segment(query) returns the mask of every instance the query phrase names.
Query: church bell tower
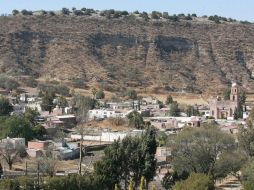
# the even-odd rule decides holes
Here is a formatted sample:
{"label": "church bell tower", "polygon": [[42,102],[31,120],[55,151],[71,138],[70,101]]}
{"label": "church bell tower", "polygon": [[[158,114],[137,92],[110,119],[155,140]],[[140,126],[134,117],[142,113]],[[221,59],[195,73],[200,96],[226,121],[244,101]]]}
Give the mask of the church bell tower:
{"label": "church bell tower", "polygon": [[232,101],[237,101],[238,103],[239,99],[239,92],[238,85],[235,83],[233,83],[231,88],[230,99]]}

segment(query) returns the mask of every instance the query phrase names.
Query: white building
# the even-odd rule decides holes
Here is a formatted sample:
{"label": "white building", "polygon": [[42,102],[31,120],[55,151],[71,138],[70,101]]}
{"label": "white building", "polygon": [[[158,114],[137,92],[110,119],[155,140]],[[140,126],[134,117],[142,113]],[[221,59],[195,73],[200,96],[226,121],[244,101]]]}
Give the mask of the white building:
{"label": "white building", "polygon": [[7,137],[6,139],[2,139],[1,142],[2,144],[7,145],[7,144],[12,146],[11,148],[15,149],[24,148],[25,148],[25,138],[11,138]]}
{"label": "white building", "polygon": [[132,112],[133,110],[124,111],[114,110],[99,109],[95,109],[93,110],[89,110],[89,119],[97,119],[114,118],[125,118],[128,114]]}

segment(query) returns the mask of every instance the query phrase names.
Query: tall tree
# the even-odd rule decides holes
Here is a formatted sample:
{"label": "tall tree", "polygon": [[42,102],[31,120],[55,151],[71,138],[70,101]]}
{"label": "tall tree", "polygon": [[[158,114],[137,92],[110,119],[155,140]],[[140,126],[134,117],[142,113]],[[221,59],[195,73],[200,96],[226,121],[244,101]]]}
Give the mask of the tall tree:
{"label": "tall tree", "polygon": [[25,119],[30,122],[31,126],[33,126],[37,125],[37,123],[36,119],[40,114],[36,109],[28,108],[25,110],[24,117]]}
{"label": "tall tree", "polygon": [[238,137],[239,144],[242,149],[246,154],[247,156],[252,157],[254,156],[254,126],[252,122],[252,119],[248,119],[247,122],[247,126],[239,126],[239,130]]}
{"label": "tall tree", "polygon": [[168,95],[165,103],[168,105],[173,103],[174,102],[172,96],[170,95]]}
{"label": "tall tree", "polygon": [[156,166],[156,162],[155,155],[156,147],[155,132],[153,128],[149,128],[142,137],[127,137],[123,139],[121,144],[119,140],[113,143],[113,145],[105,150],[105,155],[100,162],[95,163],[95,175],[108,189],[112,189],[115,184],[119,184],[119,182],[123,182],[126,190],[132,178],[134,183],[135,188],[137,188],[140,182],[142,175],[147,183],[152,180],[155,174]]}
{"label": "tall tree", "polygon": [[53,101],[55,97],[55,94],[53,93],[51,93],[47,91],[43,94],[42,101],[41,105],[42,109],[42,110],[47,111],[49,111],[51,113],[54,107],[54,105]]}
{"label": "tall tree", "polygon": [[170,103],[170,111],[169,112],[170,116],[179,116],[180,114],[180,110],[178,106],[178,103],[174,101],[171,105]]}
{"label": "tall tree", "polygon": [[129,113],[127,117],[129,120],[129,126],[133,127],[137,129],[141,129],[144,128],[144,123],[142,115],[138,112],[136,111],[131,112],[130,115]]}
{"label": "tall tree", "polygon": [[231,88],[226,88],[228,89],[225,89],[223,93],[224,99],[225,100],[230,100],[230,98]]}
{"label": "tall tree", "polygon": [[6,116],[11,115],[9,114],[13,111],[13,107],[10,103],[8,99],[1,96],[0,97],[0,116]]}

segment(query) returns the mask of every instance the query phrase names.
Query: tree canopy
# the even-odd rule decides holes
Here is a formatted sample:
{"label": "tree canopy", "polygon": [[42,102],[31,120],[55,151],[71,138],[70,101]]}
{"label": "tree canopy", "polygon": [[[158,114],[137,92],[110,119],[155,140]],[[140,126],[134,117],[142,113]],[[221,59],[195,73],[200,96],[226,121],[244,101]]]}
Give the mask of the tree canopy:
{"label": "tree canopy", "polygon": [[198,128],[188,128],[179,133],[177,136],[169,141],[170,146],[173,148],[172,154],[173,158],[172,163],[176,171],[180,174],[184,172],[188,172],[189,173],[194,172],[198,172],[207,174],[211,174],[216,179],[216,175],[215,165],[224,158],[220,155],[227,152],[229,154],[234,150],[235,144],[234,138],[231,135],[221,132],[218,127],[209,125]]}
{"label": "tree canopy", "polygon": [[133,127],[137,129],[143,129],[144,127],[144,123],[142,115],[138,112],[136,111],[132,111],[134,112],[129,113],[127,117],[129,120],[129,126]]}
{"label": "tree canopy", "polygon": [[[140,182],[142,175],[145,179],[147,183],[152,180],[155,174],[156,166],[155,154],[157,145],[156,146],[155,133],[154,129],[150,128],[140,137],[126,137],[120,143],[120,140],[114,142],[110,147],[106,148],[104,156],[101,161],[96,162],[94,166],[95,172],[95,176],[103,185],[105,187],[109,189],[113,189],[113,187],[122,181],[127,189],[129,183],[133,183],[136,188]],[[130,181],[131,178],[134,181]]]}
{"label": "tree canopy", "polygon": [[11,115],[9,114],[13,111],[13,107],[10,103],[8,99],[0,96],[0,116],[6,116]]}
{"label": "tree canopy", "polygon": [[201,173],[192,173],[186,180],[178,182],[173,186],[172,190],[214,190],[214,183],[213,179],[209,176]]}

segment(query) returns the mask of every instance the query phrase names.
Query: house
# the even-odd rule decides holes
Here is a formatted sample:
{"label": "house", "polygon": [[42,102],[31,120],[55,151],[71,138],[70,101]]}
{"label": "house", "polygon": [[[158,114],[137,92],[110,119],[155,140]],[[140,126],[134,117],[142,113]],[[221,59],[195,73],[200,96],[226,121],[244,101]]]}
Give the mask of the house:
{"label": "house", "polygon": [[230,99],[231,100],[223,100],[219,97],[215,98],[217,99],[212,99],[209,104],[210,106],[210,116],[214,117],[216,119],[224,119],[233,120],[234,118],[235,112],[239,107],[239,89],[237,84],[235,83],[233,83],[231,88]]}
{"label": "house", "polygon": [[26,150],[27,154],[31,157],[33,158],[37,158],[43,156],[45,152],[48,148],[49,146],[49,142],[45,141],[40,141],[34,140],[36,141],[28,141],[28,146]]}
{"label": "house", "polygon": [[26,102],[27,98],[27,94],[25,93],[21,94],[20,93],[20,98],[19,98],[21,102]]}
{"label": "house", "polygon": [[17,104],[13,105],[13,110],[12,114],[15,115],[20,115],[24,113],[26,109],[26,106],[23,104]]}
{"label": "house", "polygon": [[68,114],[70,115],[59,115],[55,117],[61,122],[63,122],[64,127],[67,128],[71,128],[75,127],[77,123],[76,118],[76,116],[72,114]]}
{"label": "house", "polygon": [[167,147],[157,147],[155,157],[157,161],[157,165],[163,165],[169,163],[172,158],[171,148]]}
{"label": "house", "polygon": [[150,121],[151,125],[160,130],[172,130],[176,128],[178,128],[178,123],[176,119],[174,118],[161,118],[159,119],[151,119]]}
{"label": "house", "polygon": [[143,97],[142,100],[142,104],[146,105],[151,104],[157,104],[160,102],[154,97],[148,96],[150,97]]}
{"label": "house", "polygon": [[11,146],[12,146],[13,149],[16,149],[25,148],[26,144],[25,146],[25,138],[11,138],[7,137],[6,139],[2,139],[1,142],[2,145],[7,145],[7,144]]}
{"label": "house", "polygon": [[113,110],[103,109],[96,109],[94,110],[89,110],[88,116],[89,114],[89,119],[98,119],[113,118],[124,118],[125,116],[124,112],[120,111]]}

